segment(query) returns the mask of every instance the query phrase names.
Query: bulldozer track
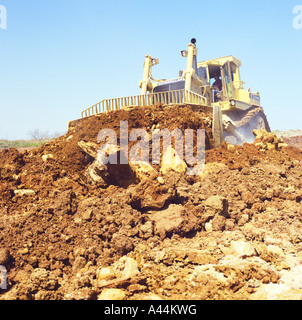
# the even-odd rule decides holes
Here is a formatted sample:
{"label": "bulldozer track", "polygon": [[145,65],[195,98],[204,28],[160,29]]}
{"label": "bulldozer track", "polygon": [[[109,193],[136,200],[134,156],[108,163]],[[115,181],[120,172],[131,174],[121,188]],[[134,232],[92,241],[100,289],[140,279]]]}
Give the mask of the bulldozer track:
{"label": "bulldozer track", "polygon": [[237,128],[241,127],[247,124],[248,123],[259,114],[262,112],[261,108],[254,108],[249,111],[248,112],[241,120],[237,121],[235,121],[235,124]]}
{"label": "bulldozer track", "polygon": [[263,108],[254,108],[250,110],[249,110],[245,116],[239,121],[235,121],[235,124],[237,128],[241,128],[241,127],[245,126],[253,120],[256,116],[261,115],[263,118],[265,122],[266,127],[270,132],[270,128],[266,117],[262,109]]}

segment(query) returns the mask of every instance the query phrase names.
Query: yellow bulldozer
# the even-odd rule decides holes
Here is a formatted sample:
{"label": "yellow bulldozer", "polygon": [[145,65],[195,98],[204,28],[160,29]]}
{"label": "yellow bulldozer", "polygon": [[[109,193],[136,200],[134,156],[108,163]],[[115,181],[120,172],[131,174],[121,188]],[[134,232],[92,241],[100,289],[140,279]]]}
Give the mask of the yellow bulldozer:
{"label": "yellow bulldozer", "polygon": [[240,73],[241,61],[233,56],[229,56],[201,62],[197,61],[198,50],[196,46],[196,40],[194,37],[188,46],[188,50],[181,51],[181,56],[187,59],[187,65],[185,70],[179,72],[178,78],[158,80],[152,76],[152,69],[155,65],[159,64],[159,60],[148,55],[145,56],[143,79],[138,83],[141,90],[141,95],[103,100],[82,112],[82,119],[105,112],[115,111],[120,109],[138,106],[146,106],[161,103],[165,105],[192,105],[211,109],[213,113],[212,129],[213,133],[214,146],[219,147],[223,140],[232,144],[241,144],[254,141],[253,129],[264,129],[270,132],[270,128],[262,107],[260,101],[260,96],[259,92],[252,92],[249,88],[245,90],[244,83],[241,79]]}

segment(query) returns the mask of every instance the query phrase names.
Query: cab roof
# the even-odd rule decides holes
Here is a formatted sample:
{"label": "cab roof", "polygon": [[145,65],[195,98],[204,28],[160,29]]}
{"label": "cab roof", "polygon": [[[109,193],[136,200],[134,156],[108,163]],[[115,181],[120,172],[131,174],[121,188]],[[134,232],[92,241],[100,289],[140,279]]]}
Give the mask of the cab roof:
{"label": "cab roof", "polygon": [[241,67],[241,61],[237,58],[231,55],[227,56],[210,60],[199,62],[197,64],[198,68],[201,67],[210,66],[208,65],[220,66],[224,65],[227,61],[233,62],[236,66]]}

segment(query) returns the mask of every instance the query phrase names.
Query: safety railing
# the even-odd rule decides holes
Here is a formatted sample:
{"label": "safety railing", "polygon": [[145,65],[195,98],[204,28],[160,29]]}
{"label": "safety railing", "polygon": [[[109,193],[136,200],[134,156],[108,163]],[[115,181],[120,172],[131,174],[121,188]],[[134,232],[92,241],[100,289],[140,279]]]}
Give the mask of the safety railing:
{"label": "safety railing", "polygon": [[179,104],[186,103],[200,105],[207,105],[207,99],[202,96],[190,91],[182,89],[173,91],[161,92],[149,94],[110,99],[103,100],[82,112],[82,118],[88,117],[94,115],[106,112],[120,110],[125,107],[138,106],[148,106],[153,105],[158,103],[162,103],[167,105],[172,104]]}

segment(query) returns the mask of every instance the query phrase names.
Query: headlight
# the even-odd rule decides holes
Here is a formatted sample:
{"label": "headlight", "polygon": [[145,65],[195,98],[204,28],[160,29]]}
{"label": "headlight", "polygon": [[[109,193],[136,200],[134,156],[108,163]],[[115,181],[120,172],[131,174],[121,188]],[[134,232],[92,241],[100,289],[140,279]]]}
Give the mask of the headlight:
{"label": "headlight", "polygon": [[235,100],[231,100],[230,102],[231,106],[235,106],[236,105],[236,101]]}
{"label": "headlight", "polygon": [[182,50],[184,51],[181,51],[181,56],[183,57],[187,57],[188,53],[186,50]]}
{"label": "headlight", "polygon": [[152,64],[153,66],[159,64],[159,59],[153,58],[152,60]]}

